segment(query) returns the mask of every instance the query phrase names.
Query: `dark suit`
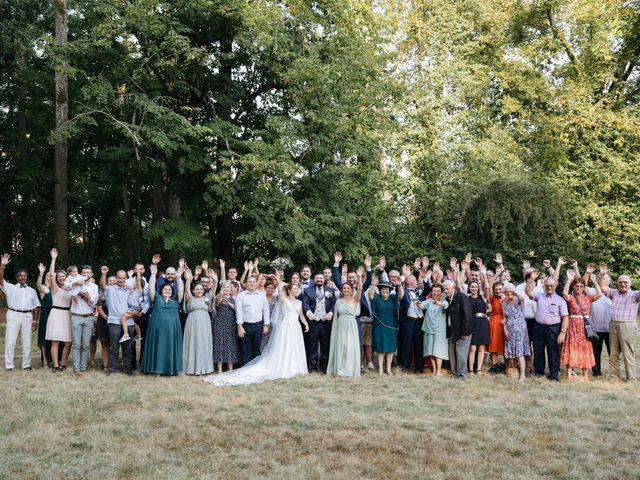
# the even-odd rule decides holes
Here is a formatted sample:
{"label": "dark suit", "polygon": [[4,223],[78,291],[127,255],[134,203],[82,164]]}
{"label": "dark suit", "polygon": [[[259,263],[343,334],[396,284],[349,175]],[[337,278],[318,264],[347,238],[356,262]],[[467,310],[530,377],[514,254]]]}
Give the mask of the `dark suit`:
{"label": "dark suit", "polygon": [[473,320],[473,315],[468,297],[460,291],[456,290],[452,298],[449,299],[449,306],[446,311],[447,317],[447,336],[451,342],[450,346],[454,346],[453,356],[450,355],[451,366],[452,372],[456,374],[461,378],[465,378],[467,374],[468,357],[471,339]]}
{"label": "dark suit", "polygon": [[[307,357],[308,371],[317,371],[319,368],[322,372],[326,372],[330,348],[330,342],[332,326],[332,320],[326,320],[319,318],[311,321],[308,317],[307,312],[315,313],[318,300],[316,286],[313,285],[304,290],[302,297],[303,311],[309,325],[309,330],[305,336],[305,346]],[[322,298],[324,298],[325,310],[325,314],[333,313],[337,296],[335,289],[328,287],[322,287]],[[318,365],[318,342],[320,345],[320,365]],[[327,299],[326,295],[328,291],[331,295]]]}
{"label": "dark suit", "polygon": [[422,330],[423,316],[416,317],[412,317],[408,315],[412,300],[424,301],[425,297],[419,292],[411,292],[405,289],[404,295],[400,305],[400,322],[402,323],[401,334],[399,340],[400,344],[399,353],[399,363],[404,371],[411,371],[411,355],[413,350],[414,356],[414,367],[416,372],[419,373],[423,371],[424,359],[423,357],[424,337]]}

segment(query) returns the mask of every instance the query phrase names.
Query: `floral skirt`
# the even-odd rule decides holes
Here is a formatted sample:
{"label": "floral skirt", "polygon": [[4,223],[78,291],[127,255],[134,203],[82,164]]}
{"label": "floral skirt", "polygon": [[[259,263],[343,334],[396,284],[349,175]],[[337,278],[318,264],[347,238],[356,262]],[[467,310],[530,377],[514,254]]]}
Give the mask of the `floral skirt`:
{"label": "floral skirt", "polygon": [[567,333],[561,356],[561,363],[570,367],[575,367],[583,369],[592,368],[595,364],[595,359],[592,344],[586,337],[584,326],[584,321],[581,316],[572,316],[569,317],[569,324]]}

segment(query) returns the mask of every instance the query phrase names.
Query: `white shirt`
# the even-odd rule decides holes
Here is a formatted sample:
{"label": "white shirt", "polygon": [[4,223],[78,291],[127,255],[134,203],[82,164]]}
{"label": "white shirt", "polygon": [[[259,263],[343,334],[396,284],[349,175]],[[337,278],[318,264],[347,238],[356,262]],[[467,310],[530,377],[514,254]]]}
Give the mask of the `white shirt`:
{"label": "white shirt", "polygon": [[80,292],[72,297],[71,314],[86,315],[93,313],[99,296],[99,290],[97,285],[93,282],[88,282],[83,287],[83,293],[88,293],[92,301],[88,302],[80,296]]}
{"label": "white shirt", "polygon": [[5,293],[7,300],[7,305],[9,309],[13,310],[30,311],[36,308],[40,307],[40,302],[34,289],[28,286],[21,286],[18,284],[11,284],[5,280],[3,284],[0,284],[0,289]]}
{"label": "white shirt", "polygon": [[256,323],[263,321],[265,326],[270,324],[269,304],[265,294],[257,291],[244,290],[237,295],[236,300],[236,322],[239,326],[244,323]]}
{"label": "white shirt", "polygon": [[[527,284],[525,282],[517,285],[515,291],[521,294],[524,298],[523,311],[525,319],[532,319],[536,317],[537,306],[537,302],[531,299],[526,293],[526,288]],[[538,294],[544,294],[544,287],[542,286],[542,282],[538,281],[533,291],[533,295]]]}

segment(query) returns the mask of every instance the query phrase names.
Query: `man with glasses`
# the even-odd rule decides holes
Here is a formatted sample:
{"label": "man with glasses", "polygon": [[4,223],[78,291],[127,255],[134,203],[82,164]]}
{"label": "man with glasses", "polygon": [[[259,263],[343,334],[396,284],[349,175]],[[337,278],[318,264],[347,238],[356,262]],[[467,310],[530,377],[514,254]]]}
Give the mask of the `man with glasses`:
{"label": "man with glasses", "polygon": [[[624,359],[626,379],[630,381],[636,381],[635,366],[635,339],[637,332],[638,303],[640,302],[640,291],[631,291],[631,278],[627,275],[622,275],[618,277],[617,289],[608,288],[602,280],[600,284],[605,295],[612,300],[611,311],[611,320],[609,326],[609,343],[610,347],[609,376],[615,379],[620,378],[620,355]],[[601,272],[606,269],[606,265],[601,265]],[[640,269],[636,272],[640,275]]]}
{"label": "man with glasses", "polygon": [[533,329],[534,367],[535,376],[543,376],[545,371],[545,350],[549,360],[549,380],[559,381],[560,358],[559,347],[565,340],[567,331],[562,329],[562,325],[568,325],[568,309],[566,301],[556,293],[557,281],[552,278],[547,278],[544,283],[544,293],[535,293],[536,281],[539,275],[538,269],[529,274],[525,291],[528,297],[535,301],[537,305]]}

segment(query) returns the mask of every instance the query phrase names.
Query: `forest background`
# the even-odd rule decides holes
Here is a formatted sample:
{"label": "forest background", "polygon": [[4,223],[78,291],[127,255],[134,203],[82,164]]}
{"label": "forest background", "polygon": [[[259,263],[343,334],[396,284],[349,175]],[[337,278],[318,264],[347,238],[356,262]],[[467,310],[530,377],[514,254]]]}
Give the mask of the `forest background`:
{"label": "forest background", "polygon": [[282,257],[320,267],[331,262],[334,250],[341,250],[347,262],[360,262],[365,254],[386,255],[391,266],[425,255],[442,260],[468,252],[487,257],[500,250],[512,268],[525,258],[540,266],[542,259],[569,255],[581,261],[606,261],[619,271],[632,269],[640,255],[640,4],[633,0],[518,1],[514,0],[328,0],[324,1],[202,0],[153,1],[149,0],[0,0],[0,252],[11,252],[18,259],[10,265],[36,266],[56,244],[64,260],[125,266],[160,250],[169,265],[177,257],[226,259],[228,264],[256,257],[267,260]]}

